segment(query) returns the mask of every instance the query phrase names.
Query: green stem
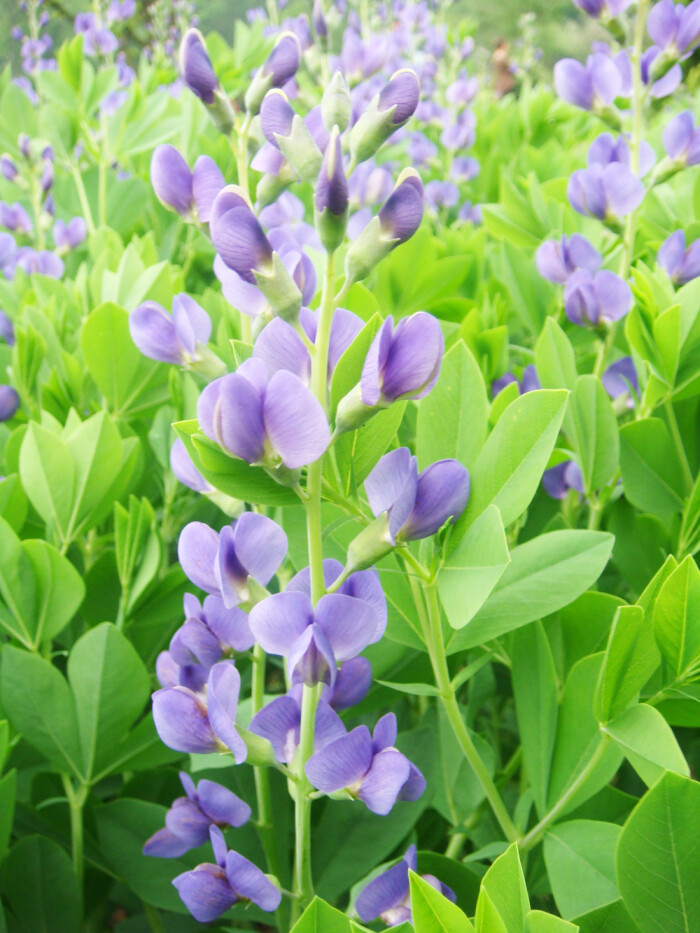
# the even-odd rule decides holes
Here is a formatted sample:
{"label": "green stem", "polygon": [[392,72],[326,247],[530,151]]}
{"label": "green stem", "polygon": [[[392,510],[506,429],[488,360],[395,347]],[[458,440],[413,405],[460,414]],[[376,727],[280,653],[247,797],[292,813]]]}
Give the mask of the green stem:
{"label": "green stem", "polygon": [[73,177],[81,208],[87,226],[88,234],[93,234],[95,231],[95,225],[86,191],[79,168],[76,166],[71,169],[72,178]]}
{"label": "green stem", "polygon": [[518,845],[521,852],[527,852],[540,842],[547,830],[563,812],[579,791],[583,787],[600,763],[611,741],[609,736],[603,734],[592,756],[573,782],[569,786],[556,803],[545,815],[522,839]]}
{"label": "green stem", "polygon": [[510,842],[518,840],[519,834],[509,814],[501,796],[472,740],[461,713],[452,685],[444,645],[436,583],[423,585],[428,613],[428,624],[424,632],[436,682],[440,695],[440,699],[455,736],[486,797],[506,839]]}
{"label": "green stem", "polygon": [[142,900],[143,909],[152,933],[166,933],[166,929],[161,916],[157,908]]}
{"label": "green stem", "polygon": [[70,817],[73,867],[77,878],[79,887],[82,892],[84,873],[83,819],[83,808],[87,794],[87,788],[83,786],[76,792],[69,775],[62,774],[62,780],[70,810]]}
{"label": "green stem", "polygon": [[459,857],[468,837],[465,833],[455,833],[450,837],[450,841],[445,851],[445,855],[447,858],[456,859]]}

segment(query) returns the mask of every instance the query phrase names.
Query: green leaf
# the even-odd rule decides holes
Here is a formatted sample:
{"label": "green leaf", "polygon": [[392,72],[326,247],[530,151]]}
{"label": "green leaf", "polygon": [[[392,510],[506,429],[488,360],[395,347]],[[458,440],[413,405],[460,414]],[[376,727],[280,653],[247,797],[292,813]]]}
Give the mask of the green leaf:
{"label": "green leaf", "polygon": [[570,923],[560,917],[542,911],[532,910],[527,915],[525,921],[525,933],[575,933],[580,928],[575,924]]}
{"label": "green leaf", "polygon": [[667,773],[641,800],[625,824],[619,840],[616,858],[617,880],[624,904],[642,933],[692,933],[700,928],[700,848],[697,843],[700,832],[700,784],[673,773]]}
{"label": "green leaf", "polygon": [[558,910],[565,919],[573,919],[582,914],[619,899],[619,894],[615,881],[615,850],[621,827],[612,823],[589,820],[576,820],[555,825],[547,833],[544,840],[544,858],[552,891]]}
{"label": "green leaf", "polygon": [[101,411],[80,424],[70,433],[64,432],[64,441],[73,459],[75,471],[75,483],[73,507],[67,536],[72,537],[80,527],[87,531],[91,514],[96,512],[111,489],[122,467],[122,441],[118,430],[107,412]]}
{"label": "green leaf", "polygon": [[544,534],[515,548],[511,553],[511,561],[489,598],[470,623],[452,637],[449,643],[449,653],[469,647],[474,647],[557,611],[578,597],[596,581],[606,565],[612,549],[613,537],[607,533],[584,530],[562,530]]}
{"label": "green leaf", "polygon": [[119,743],[145,707],[150,691],[150,680],[146,668],[130,643],[113,624],[106,622],[83,635],[72,649],[68,663],[68,678],[74,695],[83,760],[83,772],[89,779],[94,773],[104,772],[118,749]]}
{"label": "green leaf", "polygon": [[35,422],[30,422],[20,450],[19,469],[22,484],[30,501],[43,520],[52,527],[63,541],[67,539],[74,507],[77,481],[74,461],[69,449],[60,437]]}
{"label": "green leaf", "polygon": [[454,904],[427,882],[419,875],[409,869],[409,880],[411,904],[412,922],[416,933],[473,933],[474,927],[464,913]]}
{"label": "green leaf", "polygon": [[486,889],[482,888],[478,899],[475,918],[475,922],[477,933],[512,933],[500,915]]}
{"label": "green leaf", "polygon": [[475,869],[459,861],[442,854],[420,849],[417,854],[418,871],[421,875],[430,874],[440,879],[442,883],[448,886],[455,892],[457,899],[457,905],[467,916],[473,916],[475,911],[480,888],[481,874]]}
{"label": "green leaf", "polygon": [[545,323],[535,346],[535,363],[538,377],[543,388],[548,389],[564,389],[573,390],[577,380],[577,373],[574,350],[568,338],[554,318],[550,316],[546,318]]}
{"label": "green leaf", "polygon": [[147,359],[136,347],[130,335],[127,310],[107,301],[94,309],[85,321],[81,330],[80,343],[88,370],[105,398],[111,411],[116,414],[133,416],[141,415],[167,399],[167,365]]}
{"label": "green leaf", "polygon": [[654,633],[641,606],[623,606],[618,609],[611,628],[594,700],[594,713],[600,722],[606,722],[624,711],[636,698],[658,666],[660,658],[654,639]]}
{"label": "green leaf", "polygon": [[434,461],[447,458],[457,459],[471,470],[486,438],[489,408],[483,376],[474,356],[461,339],[445,354],[437,384],[431,393],[418,403],[416,450],[420,469],[424,468]]}
{"label": "green leaf", "polygon": [[604,732],[613,738],[647,786],[651,785],[660,778],[666,769],[688,777],[689,768],[672,730],[660,712],[647,704],[639,704],[628,709],[602,728]]}
{"label": "green leaf", "polygon": [[692,557],[688,556],[664,582],[659,592],[654,606],[653,617],[654,634],[659,648],[668,668],[669,680],[673,682],[682,681],[696,665],[700,654],[700,570]]}
{"label": "green leaf", "polygon": [[5,646],[2,652],[1,703],[5,713],[12,725],[30,745],[46,757],[57,770],[71,772],[83,779],[82,759],[74,699],[68,683],[55,667],[43,658],[10,646]]}
{"label": "green leaf", "polygon": [[79,933],[82,921],[81,897],[77,880],[68,854],[55,842],[47,837],[33,835],[26,836],[14,845],[5,863],[3,873],[3,889],[9,903],[20,924],[23,933]]}
{"label": "green leaf", "polygon": [[383,322],[381,315],[375,312],[339,359],[332,376],[330,396],[330,406],[331,416],[334,417],[338,403],[360,380],[366,356],[373,339]]}
{"label": "green leaf", "polygon": [[337,440],[334,446],[340,481],[339,489],[346,497],[351,495],[353,490],[363,482],[381,457],[390,446],[403,418],[407,402],[396,402],[387,409],[376,414],[364,425],[357,430],[341,435]]}
{"label": "green leaf", "polygon": [[681,511],[683,507],[684,493],[684,484],[682,468],[675,451],[669,431],[664,422],[654,417],[626,424],[620,431],[620,465],[625,495],[638,509],[662,516]]}
{"label": "green leaf", "polygon": [[596,909],[576,918],[581,933],[639,933],[639,929],[630,916],[622,900],[620,899],[612,903]]}
{"label": "green leaf", "polygon": [[438,580],[439,595],[450,625],[456,629],[461,629],[474,617],[494,589],[510,562],[510,557],[504,528],[498,507],[491,505],[481,514],[458,542],[440,569]]}
{"label": "green leaf", "polygon": [[515,399],[504,412],[480,453],[471,475],[472,494],[465,515],[457,525],[466,528],[492,503],[499,507],[504,525],[508,526],[520,516],[533,498],[556,441],[565,411],[568,393],[564,391],[539,390],[527,393]]}
{"label": "green leaf", "polygon": [[600,380],[595,375],[584,375],[579,377],[569,399],[569,418],[571,426],[571,438],[578,455],[577,459],[582,471],[586,493],[590,495],[610,481],[617,471],[619,460],[619,435],[617,421],[611,402]]}
{"label": "green leaf", "polygon": [[13,769],[0,778],[0,865],[4,859],[7,852],[12,830],[16,794],[17,784],[17,771]]}
{"label": "green leaf", "polygon": [[402,693],[415,696],[440,696],[440,692],[437,687],[430,684],[418,683],[406,683],[392,682],[381,680],[374,681],[381,685]]}
{"label": "green leaf", "polygon": [[505,923],[509,933],[523,933],[525,917],[530,909],[528,894],[520,861],[517,844],[513,843],[504,853],[495,860],[488,870],[482,881],[482,891],[487,894],[498,913]]}
{"label": "green leaf", "polygon": [[541,623],[537,622],[518,630],[513,637],[511,652],[513,690],[526,774],[532,791],[539,816],[543,816],[547,808],[547,795],[552,756],[556,736],[558,716],[558,688],[555,666],[549,641]]}
{"label": "green leaf", "polygon": [[350,918],[317,897],[315,897],[292,929],[291,933],[351,933],[353,928]]}

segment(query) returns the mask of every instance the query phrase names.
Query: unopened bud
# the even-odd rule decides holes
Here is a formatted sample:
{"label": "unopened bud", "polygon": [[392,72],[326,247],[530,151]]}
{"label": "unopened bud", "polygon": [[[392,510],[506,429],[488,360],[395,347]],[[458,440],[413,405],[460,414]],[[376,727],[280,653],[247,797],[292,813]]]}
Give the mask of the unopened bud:
{"label": "unopened bud", "polygon": [[342,133],[349,124],[352,108],[351,98],[347,82],[342,72],[338,70],[333,75],[323,95],[321,102],[321,111],[324,124],[330,131],[335,124]]}

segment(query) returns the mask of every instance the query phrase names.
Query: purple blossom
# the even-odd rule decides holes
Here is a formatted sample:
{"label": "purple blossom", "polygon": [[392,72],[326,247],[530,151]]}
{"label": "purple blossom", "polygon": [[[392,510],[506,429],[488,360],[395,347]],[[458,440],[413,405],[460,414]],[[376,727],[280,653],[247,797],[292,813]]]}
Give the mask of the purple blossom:
{"label": "purple blossom", "polygon": [[190,776],[182,771],[179,777],[187,796],[177,798],[166,815],[164,827],[148,839],[143,848],[143,855],[167,858],[176,858],[209,841],[211,825],[222,827],[239,827],[247,823],[251,815],[251,807],[227,788],[210,780],[201,779],[196,786]]}
{"label": "purple blossom", "polygon": [[135,0],[111,0],[107,10],[107,23],[118,21],[126,21],[135,14],[136,6]]}
{"label": "purple blossom", "polygon": [[544,278],[559,285],[565,285],[571,275],[579,269],[584,269],[593,274],[599,269],[602,262],[602,257],[586,238],[579,234],[574,234],[570,239],[565,234],[560,241],[547,241],[538,248],[536,255],[536,262],[539,273]]}
{"label": "purple blossom", "polygon": [[53,252],[47,250],[37,251],[30,247],[21,247],[16,254],[16,267],[21,269],[28,274],[41,274],[53,278],[60,279],[64,272],[64,265],[61,259]]}
{"label": "purple blossom", "polygon": [[196,521],[185,526],[180,535],[178,547],[178,556],[183,570],[192,583],[208,593],[221,598],[226,608],[231,609],[250,600],[251,578],[262,587],[266,586],[279,567],[287,552],[287,538],[285,532],[271,519],[255,512],[244,512],[238,520],[222,528],[220,534],[204,523]]}
{"label": "purple blossom", "polygon": [[569,459],[545,471],[542,478],[543,487],[549,496],[556,499],[565,499],[570,490],[575,490],[582,497],[584,493],[583,476],[580,468],[575,461]]}
{"label": "purple blossom", "polygon": [[179,482],[196,492],[203,493],[213,492],[214,488],[208,483],[197,469],[192,461],[182,440],[178,438],[171,448],[169,462],[173,473]]}
{"label": "purple blossom", "polygon": [[315,191],[315,202],[316,210],[321,214],[326,211],[338,217],[345,215],[348,205],[348,184],[343,165],[341,142],[338,130],[334,127],[329,143],[325,151]]}
{"label": "purple blossom", "polygon": [[13,346],[15,343],[14,327],[12,321],[6,313],[0,310],[0,338],[4,339],[9,346]]}
{"label": "purple blossom", "polygon": [[468,156],[457,156],[453,161],[450,171],[450,175],[453,179],[463,182],[471,180],[478,176],[480,172],[480,163],[475,159]]}
{"label": "purple blossom", "polygon": [[83,50],[86,55],[93,56],[100,54],[107,55],[117,52],[118,42],[114,34],[107,28],[101,25],[93,12],[82,12],[77,14],[74,21],[74,33],[83,35]]}
{"label": "purple blossom", "polygon": [[19,202],[14,202],[11,206],[4,202],[0,202],[0,225],[5,227],[12,231],[31,235],[33,231],[33,224],[26,210]]}
{"label": "purple blossom", "polygon": [[614,400],[622,397],[626,399],[626,407],[635,408],[635,397],[639,397],[640,389],[635,365],[631,357],[627,356],[610,365],[602,375],[601,381],[608,395]]}
{"label": "purple blossom", "polygon": [[14,181],[18,174],[17,166],[11,156],[5,153],[0,156],[0,174],[9,181]]}
{"label": "purple blossom", "polygon": [[[360,919],[366,923],[380,918],[389,927],[397,926],[402,923],[412,921],[410,898],[409,869],[417,873],[417,854],[415,845],[411,845],[404,855],[401,861],[369,882],[357,896],[355,907]],[[452,902],[456,902],[456,894],[433,875],[422,875],[421,877]]]}
{"label": "purple blossom", "polygon": [[444,350],[444,340],[438,320],[425,312],[418,312],[410,317],[401,319],[395,329],[391,315],[386,319],[372,342],[363,367],[361,381],[361,401],[367,406],[388,405],[397,400],[422,398],[430,392],[438,378]]}
{"label": "purple blossom", "polygon": [[575,171],[569,180],[567,192],[572,207],[581,214],[592,216],[607,222],[613,222],[635,210],[643,200],[645,192],[641,181],[628,167],[619,162],[614,162],[604,167],[596,163],[587,168]]}
{"label": "purple blossom", "polygon": [[420,178],[414,170],[409,168],[404,170],[399,177],[396,187],[378,213],[382,234],[388,239],[397,241],[395,245],[399,245],[405,242],[413,236],[419,227],[423,216],[423,186]]}
{"label": "purple blossom", "polygon": [[240,687],[240,675],[233,661],[225,660],[214,664],[208,674],[205,693],[198,692],[183,686],[166,687],[153,693],[153,717],[157,732],[165,745],[177,751],[203,754],[230,750],[237,765],[247,758],[247,747],[235,728],[235,723]]}
{"label": "purple blossom", "polygon": [[625,280],[608,270],[601,270],[594,276],[586,270],[578,270],[568,280],[565,290],[565,305],[566,315],[572,323],[582,326],[589,324],[597,326],[620,320],[632,309],[633,297],[630,287]]}
{"label": "purple blossom", "polygon": [[178,875],[173,881],[183,902],[198,923],[209,923],[223,914],[239,901],[250,901],[267,913],[277,909],[281,900],[281,892],[249,859],[232,850],[228,850],[221,830],[215,825],[209,829],[216,864],[200,864],[193,870]]}
{"label": "purple blossom", "polygon": [[349,193],[351,204],[359,206],[376,204],[384,201],[391,196],[394,186],[391,174],[385,166],[377,166],[373,160],[367,160],[356,167],[349,179]]}
{"label": "purple blossom", "polygon": [[179,66],[180,74],[191,91],[206,104],[212,104],[214,100],[214,95],[219,86],[219,82],[210,60],[202,34],[196,29],[189,29],[183,37],[179,53]]}
{"label": "purple blossom", "polygon": [[437,146],[421,132],[412,133],[409,139],[408,150],[408,156],[412,163],[416,165],[425,165],[437,157],[438,151]]}
{"label": "purple blossom", "polygon": [[510,384],[515,383],[518,385],[520,394],[535,390],[542,388],[541,387],[534,364],[530,364],[524,368],[520,382],[512,373],[508,372],[501,377],[492,382],[492,394],[494,398],[504,389]]}
{"label": "purple blossom", "polygon": [[470,104],[478,92],[479,85],[477,78],[469,78],[466,72],[461,72],[456,81],[449,85],[446,91],[446,98],[448,102],[454,105],[466,105]]}
{"label": "purple blossom", "polygon": [[10,420],[16,413],[20,405],[20,399],[16,390],[11,385],[0,385],[0,422],[4,422]]}
{"label": "purple blossom", "polygon": [[162,145],[155,148],[152,158],[150,172],[152,186],[160,202],[177,212],[186,219],[197,219],[202,222],[209,222],[215,199],[225,186],[224,178],[215,162],[209,156],[199,156],[191,173],[185,160],[175,147],[168,145]]}
{"label": "purple blossom", "polygon": [[298,37],[292,32],[286,32],[281,34],[262,68],[262,74],[271,79],[270,87],[283,87],[297,72],[301,58],[301,47]]}
{"label": "purple blossom", "polygon": [[661,0],[652,7],[647,20],[647,28],[650,36],[655,44],[663,49],[672,58],[689,52],[695,47],[700,39],[700,4],[695,0],[686,6],[682,4],[675,4],[670,0]]}
{"label": "purple blossom", "polygon": [[11,234],[0,231],[0,269],[7,278],[12,278],[14,274],[17,255],[17,246],[15,241]]}
{"label": "purple blossom", "polygon": [[[302,685],[298,684],[283,696],[277,697],[265,705],[251,720],[249,731],[266,739],[271,743],[276,761],[285,764],[291,764],[299,744],[300,738]],[[345,727],[337,714],[323,698],[319,702],[316,710],[314,736],[314,751],[320,751],[330,743],[346,734]]]}
{"label": "purple blossom", "polygon": [[[623,134],[616,139],[611,133],[604,133],[597,137],[588,149],[588,165],[598,164],[604,167],[615,162],[621,163],[630,168],[631,156],[629,145]],[[640,145],[639,160],[639,174],[642,178],[653,168],[656,161],[655,150],[643,139]]]}
{"label": "purple blossom", "polygon": [[664,268],[674,283],[681,285],[685,284],[700,275],[700,240],[695,240],[686,250],[686,239],[684,230],[678,230],[669,236],[658,250],[657,259],[660,266]]}
{"label": "purple blossom", "polygon": [[222,293],[228,302],[239,311],[251,317],[259,317],[269,311],[269,305],[266,298],[257,286],[243,279],[239,274],[227,266],[218,254],[214,259],[213,270],[222,285]]}
{"label": "purple blossom", "polygon": [[573,0],[574,4],[590,16],[594,18],[602,18],[607,19],[619,16],[632,2],[632,0]]}
{"label": "purple blossom", "polygon": [[381,90],[378,100],[378,110],[383,113],[394,108],[391,118],[392,123],[394,127],[403,126],[414,113],[420,97],[420,87],[416,73],[410,69],[402,69],[394,73],[390,80]]}
{"label": "purple blossom", "polygon": [[243,204],[228,210],[222,211],[220,198],[228,189],[224,189],[214,203],[210,225],[212,241],[223,262],[243,279],[252,285],[256,284],[255,272],[267,272],[272,268],[273,254],[272,247],[257,219],[249,206]]}
{"label": "purple blossom", "polygon": [[379,719],[372,736],[366,726],[359,726],[346,735],[332,742],[309,759],[305,768],[306,776],[314,787],[328,795],[343,790],[364,802],[368,809],[379,815],[387,815],[398,800],[416,801],[425,790],[426,783],[421,771],[394,747],[397,735],[396,717],[392,712]]}
{"label": "purple blossom", "polygon": [[56,221],[53,228],[53,238],[56,249],[62,252],[65,252],[75,248],[85,241],[87,234],[87,228],[85,220],[80,216],[75,216],[67,224],[61,220]]}
{"label": "purple blossom", "polygon": [[476,136],[476,118],[472,111],[466,109],[455,119],[448,122],[445,126],[441,134],[440,139],[442,144],[446,149],[454,151],[459,151],[470,148],[474,144]]}
{"label": "purple blossom", "polygon": [[[662,77],[657,80],[652,79],[654,64],[658,56],[663,54],[656,46],[652,46],[643,53],[641,63],[641,75],[643,83],[649,88],[650,97],[658,99],[663,98],[673,93],[682,81],[682,70],[679,64],[673,65]],[[632,64],[627,50],[623,49],[615,56],[614,61],[622,79],[621,97],[630,97],[633,92],[633,79]]]}
{"label": "purple blossom", "polygon": [[700,128],[696,127],[693,115],[690,111],[686,110],[674,117],[666,127],[663,133],[663,144],[669,158],[682,165],[691,166],[700,163]]}
{"label": "purple blossom", "polygon": [[[232,652],[247,652],[254,644],[246,613],[236,606],[226,606],[222,598],[212,595],[206,597],[202,605],[193,594],[185,594],[184,601],[185,621],[172,637],[168,651],[169,660],[180,669],[194,668],[207,674],[213,665],[222,659],[224,655],[230,656]],[[179,670],[176,677],[168,676],[167,685],[175,686],[182,681]]]}
{"label": "purple blossom", "polygon": [[557,92],[562,99],[571,104],[585,110],[599,110],[610,106],[622,90],[622,78],[618,69],[612,59],[606,54],[597,52],[588,57],[585,65],[574,59],[561,59],[554,67],[554,81]]}
{"label": "purple blossom", "polygon": [[203,350],[211,335],[211,321],[208,315],[194,299],[182,293],[175,296],[172,307],[172,315],[167,313],[164,308],[154,301],[147,301],[138,306],[129,317],[129,328],[134,343],[145,356],[158,361],[182,365],[188,365],[201,359]]}
{"label": "purple blossom", "polygon": [[296,112],[288,100],[286,95],[281,89],[273,88],[265,96],[260,107],[260,127],[266,139],[278,151],[280,147],[276,136],[286,138],[291,135],[293,123]]}
{"label": "purple blossom", "polygon": [[322,455],[329,443],[330,434],[325,414],[318,401],[306,386],[292,372],[280,371],[269,377],[266,365],[259,359],[245,360],[236,372],[214,381],[201,394],[198,405],[198,417],[201,428],[205,435],[218,443],[225,451],[250,463],[274,467],[280,462],[292,470],[312,462]]}
{"label": "purple blossom", "polygon": [[459,201],[459,190],[455,184],[449,181],[431,180],[425,187],[425,197],[427,205],[432,212],[437,213],[442,209],[448,209],[456,206]]}
{"label": "purple blossom", "polygon": [[387,524],[386,535],[391,544],[428,537],[434,534],[449,521],[455,522],[466,508],[470,489],[469,475],[465,467],[456,460],[446,459],[434,463],[418,474],[416,458],[403,446],[390,452],[380,459],[365,481],[365,489],[372,512],[376,516],[386,513]]}

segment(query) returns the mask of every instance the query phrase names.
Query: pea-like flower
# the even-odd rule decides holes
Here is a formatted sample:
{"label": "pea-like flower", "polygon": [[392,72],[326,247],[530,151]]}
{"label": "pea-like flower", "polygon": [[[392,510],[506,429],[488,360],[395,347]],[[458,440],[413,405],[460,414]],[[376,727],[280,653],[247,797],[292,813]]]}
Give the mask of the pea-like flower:
{"label": "pea-like flower", "polygon": [[153,693],[153,716],[156,729],[163,743],[174,750],[189,753],[210,753],[230,750],[237,765],[247,758],[247,746],[235,728],[235,724],[240,688],[240,675],[233,662],[228,660],[215,663],[209,672],[204,694],[182,686],[167,687]]}
{"label": "pea-like flower", "polygon": [[[297,685],[286,694],[270,701],[251,720],[249,731],[268,740],[272,746],[275,758],[280,763],[291,765],[300,741],[302,685]],[[339,717],[323,697],[317,705],[314,732],[314,751],[320,751],[332,742],[346,734],[346,729]]]}
{"label": "pea-like flower", "polygon": [[179,68],[183,79],[191,91],[205,103],[210,105],[214,100],[214,93],[219,86],[219,82],[210,60],[202,34],[199,30],[191,28],[187,31],[182,40],[179,55]]}
{"label": "pea-like flower", "polygon": [[315,190],[316,225],[322,243],[327,250],[334,251],[343,240],[347,223],[348,201],[348,184],[343,165],[342,151],[338,127],[334,126],[328,145],[325,150]]}
{"label": "pea-like flower", "polygon": [[559,285],[565,285],[571,275],[579,269],[584,269],[594,274],[600,267],[602,260],[600,253],[593,247],[585,237],[577,233],[570,238],[564,235],[560,241],[546,241],[538,249],[536,255],[536,262],[539,273],[544,278]]}
{"label": "pea-like flower", "polygon": [[[610,133],[603,133],[598,136],[589,147],[587,161],[589,166],[597,163],[603,167],[615,162],[621,163],[629,168],[631,164],[631,155],[629,145],[625,136],[621,134],[616,138]],[[653,168],[656,161],[656,155],[652,146],[643,139],[640,144],[639,157],[639,174],[642,178]]]}
{"label": "pea-like flower", "polygon": [[632,0],[573,0],[574,4],[583,11],[593,18],[600,19],[609,19],[619,16],[632,2]]}
{"label": "pea-like flower", "polygon": [[630,288],[626,281],[611,271],[601,270],[594,276],[586,270],[579,270],[569,278],[564,293],[566,314],[571,322],[580,326],[592,325],[597,326],[619,320],[631,310],[633,303],[633,296]]}
{"label": "pea-like flower", "polygon": [[3,226],[12,231],[31,235],[33,231],[33,224],[26,210],[19,202],[14,202],[11,206],[5,202],[0,202],[0,226]]}
{"label": "pea-like flower", "polygon": [[248,804],[227,788],[213,781],[201,779],[196,786],[188,773],[181,772],[179,776],[186,795],[176,799],[166,815],[165,826],[148,839],[143,848],[144,855],[166,858],[176,858],[191,850],[204,844],[210,837],[210,826],[215,825],[221,827],[239,827],[247,823],[251,815],[251,809]]}
{"label": "pea-like flower", "polygon": [[77,216],[71,219],[67,224],[60,219],[55,222],[53,229],[53,237],[55,246],[59,253],[67,252],[83,243],[87,235],[87,227],[84,218]]}
{"label": "pea-like flower", "polygon": [[665,51],[670,56],[680,56],[691,51],[700,39],[700,4],[693,2],[687,5],[676,4],[671,0],[661,0],[651,8],[647,21],[647,28],[650,36],[656,45]]}
{"label": "pea-like flower", "polygon": [[233,651],[242,652],[249,650],[254,645],[254,639],[249,627],[247,614],[235,606],[226,606],[222,598],[208,594],[202,605],[193,594],[185,594],[184,600],[185,622],[175,633],[170,641],[169,652],[172,659],[182,667],[190,665],[200,665],[208,670],[225,655]]}
{"label": "pea-like flower", "polygon": [[222,833],[218,826],[211,826],[210,837],[216,864],[203,863],[193,870],[178,875],[172,882],[184,904],[199,923],[209,923],[223,914],[239,901],[249,901],[264,911],[271,912],[277,909],[281,900],[281,892],[259,868],[242,855],[232,850],[228,850]]}
{"label": "pea-like flower", "polygon": [[332,742],[309,759],[305,768],[306,776],[314,787],[327,794],[343,791],[363,801],[369,810],[379,815],[387,815],[398,800],[415,801],[425,791],[426,783],[421,771],[394,747],[397,735],[396,717],[392,712],[379,719],[372,735],[366,726],[359,726],[346,735]]}
{"label": "pea-like flower", "polygon": [[433,316],[424,312],[418,312],[410,317],[401,319],[395,329],[392,316],[387,318],[372,342],[363,367],[361,381],[361,394],[363,403],[368,406],[385,406],[399,399],[420,399],[430,392],[438,378],[444,350],[444,340],[439,323]]}
{"label": "pea-like flower", "polygon": [[0,422],[8,421],[15,415],[20,405],[20,399],[16,390],[11,385],[0,385]]}
{"label": "pea-like flower", "polygon": [[319,402],[298,377],[287,371],[279,371],[270,377],[265,363],[258,359],[248,359],[235,372],[216,380],[206,387],[200,396],[197,412],[200,426],[205,435],[219,444],[226,452],[249,463],[274,469],[281,464],[288,469],[297,469],[318,459],[328,447],[330,434],[325,414]]}
{"label": "pea-like flower", "polygon": [[687,166],[692,166],[700,163],[700,127],[696,127],[694,116],[690,111],[686,110],[679,114],[670,121],[663,133],[663,144],[669,158],[680,165]]}
{"label": "pea-like flower", "polygon": [[286,657],[288,675],[292,684],[303,683],[310,686],[319,683],[333,685],[336,679],[338,664],[355,657],[369,645],[381,637],[376,611],[365,599],[345,595],[333,594],[323,596],[314,607],[306,593],[291,591],[270,596],[255,605],[250,611],[249,624],[258,644],[268,653]]}
{"label": "pea-like flower", "polygon": [[604,167],[596,163],[587,168],[575,171],[570,178],[568,185],[567,192],[572,207],[579,213],[597,218],[606,222],[613,223],[636,209],[643,200],[645,192],[642,182],[628,167],[619,162],[613,162]]}
{"label": "pea-like flower", "polygon": [[508,372],[492,382],[492,394],[494,398],[510,384],[515,383],[518,385],[520,394],[535,390],[542,388],[534,364],[530,364],[523,369],[521,380],[518,380],[513,373]]}
{"label": "pea-like flower", "polygon": [[610,106],[622,90],[622,77],[613,60],[607,55],[601,52],[597,52],[588,57],[585,65],[574,59],[561,59],[554,67],[554,83],[558,94],[565,101],[584,110],[603,110]]}
{"label": "pea-like flower", "polygon": [[4,311],[0,310],[0,336],[9,346],[13,346],[15,343],[15,337],[14,326],[12,320]]}
{"label": "pea-like flower", "polygon": [[14,181],[19,173],[16,164],[10,155],[4,152],[0,157],[0,174],[7,180],[11,182]]}
{"label": "pea-like flower", "polygon": [[182,365],[188,365],[196,362],[202,358],[211,334],[212,325],[209,316],[194,299],[182,293],[173,298],[172,314],[168,314],[163,307],[154,301],[147,301],[138,306],[129,317],[129,328],[134,343],[145,356],[158,361]]}
{"label": "pea-like flower", "polygon": [[221,172],[214,160],[205,155],[198,157],[191,172],[184,158],[174,146],[168,144],[157,146],[153,153],[150,170],[151,183],[158,199],[167,207],[175,211],[188,221],[209,222],[212,206],[217,195],[225,186],[225,181]]}
{"label": "pea-like flower", "polygon": [[695,240],[686,250],[686,239],[684,230],[677,230],[667,238],[659,249],[657,256],[657,260],[660,266],[664,268],[674,283],[681,285],[685,284],[700,275],[700,240]]}
{"label": "pea-like flower", "polygon": [[582,497],[584,493],[584,488],[582,471],[575,461],[569,459],[545,471],[542,478],[543,487],[549,496],[556,499],[564,499],[571,490],[575,490]]}
{"label": "pea-like flower", "polygon": [[373,99],[361,115],[350,132],[350,152],[355,163],[360,163],[371,157],[388,137],[406,123],[416,110],[420,97],[420,85],[416,73],[410,69],[399,69]]}
{"label": "pea-like flower", "polygon": [[628,356],[620,359],[609,366],[600,378],[605,390],[613,401],[619,400],[624,408],[631,409],[635,408],[635,399],[639,398],[640,391],[637,373],[632,357]]}
{"label": "pea-like flower", "polygon": [[253,114],[258,113],[266,93],[272,88],[281,88],[295,76],[301,60],[301,45],[297,36],[292,31],[286,31],[279,35],[273,48],[264,64],[255,75],[245,95],[245,102],[246,110]]}
{"label": "pea-like flower", "polygon": [[[397,926],[405,922],[411,922],[412,916],[410,894],[409,869],[417,873],[417,853],[415,845],[411,845],[399,862],[391,868],[371,880],[359,893],[354,906],[362,922],[368,923],[379,918],[390,927]],[[452,902],[456,902],[456,895],[449,887],[439,881],[435,876],[425,874],[421,877]]]}
{"label": "pea-like flower", "polygon": [[178,546],[178,557],[184,572],[192,583],[211,595],[221,598],[225,607],[230,610],[240,603],[250,600],[251,579],[263,587],[268,583],[279,567],[287,552],[287,536],[277,523],[265,516],[254,512],[244,512],[237,521],[223,527],[219,533],[206,524],[196,521],[185,526],[180,535]]}

